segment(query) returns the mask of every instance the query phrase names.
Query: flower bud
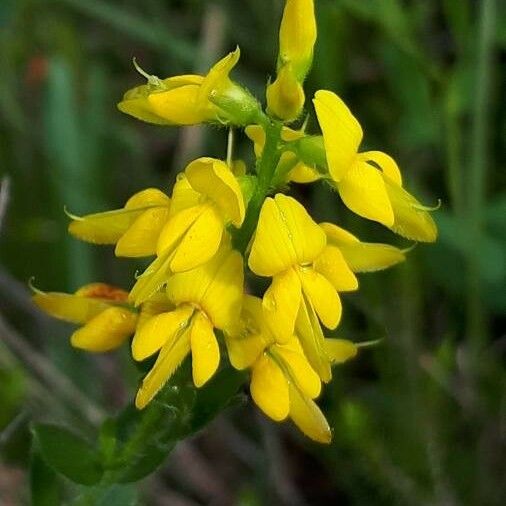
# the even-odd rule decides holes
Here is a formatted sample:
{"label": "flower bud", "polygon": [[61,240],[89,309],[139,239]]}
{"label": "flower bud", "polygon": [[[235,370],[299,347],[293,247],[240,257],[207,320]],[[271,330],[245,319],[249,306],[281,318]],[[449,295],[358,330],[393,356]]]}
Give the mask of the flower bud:
{"label": "flower bud", "polygon": [[289,63],[280,69],[276,79],[273,83],[268,85],[266,94],[267,98],[268,113],[282,120],[289,122],[296,120],[301,113],[304,105],[305,98],[303,88],[296,78]]}
{"label": "flower bud", "polygon": [[283,67],[286,63],[290,63],[296,79],[301,83],[306,76],[312,63],[314,46],[316,41],[317,32],[314,8],[314,0],[286,0],[284,11],[279,34],[279,43],[278,70]]}

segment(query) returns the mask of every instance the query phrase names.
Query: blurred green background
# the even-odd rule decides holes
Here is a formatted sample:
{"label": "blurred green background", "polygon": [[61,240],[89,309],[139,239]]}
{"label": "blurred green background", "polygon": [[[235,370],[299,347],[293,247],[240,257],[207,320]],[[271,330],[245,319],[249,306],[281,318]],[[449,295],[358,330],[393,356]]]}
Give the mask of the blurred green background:
{"label": "blurred green background", "polygon": [[[334,429],[334,444],[325,448],[309,442],[288,424],[271,424],[250,405],[229,409],[197,437],[179,445],[156,475],[133,487],[122,487],[108,504],[191,505],[441,505],[506,505],[506,387],[504,361],[506,346],[506,80],[506,3],[492,0],[317,0],[319,32],[314,69],[307,82],[308,97],[318,88],[332,89],[345,99],[365,128],[364,148],[384,150],[397,158],[408,188],[428,205],[443,204],[434,214],[441,233],[436,245],[418,245],[409,255],[408,262],[389,271],[361,277],[361,291],[344,297],[344,318],[337,335],[357,341],[383,338],[382,344],[335,371],[335,378],[319,402]],[[226,156],[226,131],[211,127],[174,129],[144,125],[118,112],[115,105],[126,89],[143,82],[130,63],[133,55],[148,72],[164,77],[185,72],[205,72],[211,63],[239,44],[243,55],[234,75],[260,97],[277,55],[277,32],[283,1],[276,0],[0,0],[0,346],[0,505],[29,504],[29,425],[32,420],[58,421],[91,434],[105,413],[112,413],[131,399],[137,382],[127,351],[95,357],[72,350],[67,339],[71,328],[46,318],[29,303],[28,278],[43,290],[72,291],[86,282],[101,280],[128,287],[140,263],[115,260],[111,249],[81,244],[66,235],[65,207],[78,214],[120,207],[133,192],[153,184],[168,191],[175,175],[195,156]],[[318,219],[331,219],[356,232],[363,240],[381,240],[405,247],[409,245],[373,223],[355,218],[322,185],[294,188]],[[237,154],[251,162],[250,146],[239,136]]]}

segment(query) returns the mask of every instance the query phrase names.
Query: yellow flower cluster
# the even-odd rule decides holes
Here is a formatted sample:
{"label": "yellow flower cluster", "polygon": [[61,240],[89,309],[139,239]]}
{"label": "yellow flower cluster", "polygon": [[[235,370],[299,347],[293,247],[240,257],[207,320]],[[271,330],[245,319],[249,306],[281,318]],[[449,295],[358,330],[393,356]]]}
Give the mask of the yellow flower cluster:
{"label": "yellow flower cluster", "polygon": [[[228,76],[240,57],[237,49],[213,66],[206,76],[186,75],[162,79],[146,75],[149,82],[126,93],[118,109],[143,121],[163,125],[189,125],[207,122],[243,128],[254,144],[255,168],[248,174],[243,164],[205,157],[192,161],[178,177],[170,196],[153,187],[133,195],[121,209],[79,217],[71,215],[69,232],[78,239],[97,244],[114,244],[116,257],[152,257],[152,261],[127,292],[99,283],[83,287],[74,294],[36,292],[33,299],[46,313],[83,326],[72,335],[73,346],[98,353],[116,348],[130,337],[133,360],[140,361],[156,355],[152,368],[144,378],[136,396],[136,405],[140,410],[150,402],[187,357],[191,356],[193,381],[197,389],[207,383],[218,370],[223,353],[237,370],[249,369],[251,397],[264,413],[277,422],[289,418],[311,439],[328,444],[332,438],[328,422],[314,401],[332,377],[332,367],[355,356],[360,345],[347,340],[327,338],[325,329],[336,330],[342,315],[341,293],[359,289],[356,273],[385,269],[405,260],[405,251],[389,245],[364,242],[333,223],[315,223],[301,203],[284,193],[291,182],[310,183],[322,178],[335,188],[346,206],[360,216],[378,222],[410,240],[434,242],[437,229],[427,209],[404,189],[399,169],[393,158],[379,151],[358,152],[363,134],[360,124],[340,98],[330,91],[319,90],[312,99],[322,135],[314,135],[287,126],[298,119],[305,104],[302,85],[312,63],[316,32],[313,0],[287,0],[281,24],[276,80],[268,85],[266,111],[248,91]],[[264,294],[251,294],[255,276],[269,278],[270,283]]]}

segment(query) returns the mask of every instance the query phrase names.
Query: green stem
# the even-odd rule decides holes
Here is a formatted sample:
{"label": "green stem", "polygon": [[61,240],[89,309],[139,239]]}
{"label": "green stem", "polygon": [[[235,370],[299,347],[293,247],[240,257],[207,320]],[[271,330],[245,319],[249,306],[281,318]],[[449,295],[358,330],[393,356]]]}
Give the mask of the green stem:
{"label": "green stem", "polygon": [[482,242],[483,228],[483,210],[485,195],[485,186],[488,162],[487,151],[487,143],[489,130],[488,119],[489,113],[492,66],[493,40],[495,27],[496,7],[496,0],[482,0],[481,7],[478,37],[477,61],[475,71],[475,80],[476,92],[474,104],[471,143],[471,161],[468,184],[470,190],[468,214],[469,234],[468,268],[467,311],[468,316],[467,329],[467,337],[473,352],[477,352],[483,344],[486,323],[482,301],[481,278],[479,258],[479,246]]}
{"label": "green stem", "polygon": [[246,216],[242,226],[233,236],[234,247],[244,255],[251,238],[256,228],[261,208],[265,199],[269,193],[275,173],[281,154],[279,148],[282,124],[263,117],[262,122],[266,137],[265,145],[261,156],[257,162],[257,183],[247,209]]}

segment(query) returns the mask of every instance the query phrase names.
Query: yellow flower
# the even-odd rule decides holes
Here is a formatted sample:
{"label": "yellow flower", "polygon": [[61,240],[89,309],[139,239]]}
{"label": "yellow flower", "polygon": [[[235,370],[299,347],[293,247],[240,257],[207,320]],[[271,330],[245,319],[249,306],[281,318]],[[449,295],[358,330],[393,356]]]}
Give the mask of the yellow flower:
{"label": "yellow flower", "polygon": [[243,267],[241,254],[224,245],[212,260],[204,265],[183,273],[174,274],[170,279],[167,286],[167,297],[174,309],[149,318],[140,325],[132,343],[132,353],[135,360],[143,360],[159,351],[157,359],[152,369],[144,379],[136,397],[136,406],[142,410],[169,379],[187,355],[191,352],[193,377],[194,384],[199,387],[205,384],[216,372],[220,359],[219,348],[214,329],[224,330],[236,324],[240,313],[243,288]]}
{"label": "yellow flower", "polygon": [[96,244],[116,244],[115,255],[122,257],[140,257],[154,255],[159,235],[169,216],[170,200],[165,194],[155,188],[150,188],[137,193],[130,198],[122,209],[88,215],[81,217],[70,215],[73,221],[68,225],[69,232],[74,236],[82,240]]}
{"label": "yellow flower", "polygon": [[253,122],[259,111],[259,104],[250,93],[229,78],[229,74],[239,60],[240,52],[237,48],[214,65],[206,76],[192,75],[176,76],[162,80],[154,76],[148,76],[148,84],[137,87],[127,92],[118,106],[121,111],[144,121],[162,125],[193,125],[205,122],[231,123],[241,125],[245,125]]}
{"label": "yellow flower", "polygon": [[[310,183],[316,181],[321,177],[316,168],[308,165],[298,159],[294,152],[285,151],[282,154],[280,161],[276,170],[278,173],[282,171],[284,166],[288,166],[289,170],[287,172],[285,180],[288,182],[303,183]],[[260,125],[249,125],[245,130],[246,135],[254,144],[254,150],[257,158],[261,156],[265,143],[265,132]],[[304,131],[294,130],[284,126],[281,133],[281,137],[284,142],[289,142],[304,138]]]}
{"label": "yellow flower", "polygon": [[[250,392],[255,402],[266,415],[276,421],[281,421],[290,417],[302,432],[314,440],[323,443],[330,443],[332,435],[328,423],[313,399],[319,396],[321,389],[321,381],[306,358],[298,340],[292,336],[284,345],[277,342],[264,318],[261,299],[250,296],[244,296],[242,318],[244,324],[242,332],[237,335],[227,337],[226,341],[230,359],[233,366],[238,369],[252,368]],[[330,339],[323,342],[326,352],[333,363],[340,363],[356,355],[357,349],[353,343],[344,340]]]}
{"label": "yellow flower", "polygon": [[295,121],[301,115],[305,101],[305,95],[302,86],[296,78],[293,72],[290,64],[285,64],[278,72],[276,80],[267,86],[266,94],[267,102],[267,112],[272,115],[284,121],[289,122]]}
{"label": "yellow flower", "polygon": [[244,202],[240,187],[235,177],[225,162],[211,158],[199,158],[188,165],[183,176],[179,178],[174,187],[169,219],[160,233],[157,246],[157,257],[138,279],[130,294],[130,298],[138,305],[147,299],[165,284],[169,276],[173,273],[186,271],[203,264],[212,258],[220,246],[228,224],[238,227],[242,224],[245,214]]}
{"label": "yellow flower", "polygon": [[330,362],[324,350],[324,339],[318,319],[328,328],[333,329],[337,327],[341,317],[341,303],[337,290],[354,290],[359,286],[356,278],[335,248],[326,248],[326,237],[324,232],[310,217],[302,205],[292,198],[278,193],[274,198],[267,198],[262,207],[248,262],[250,268],[255,274],[273,278],[270,286],[264,294],[263,303],[266,321],[280,343],[286,343],[293,335],[297,324],[297,333],[307,358],[322,380],[326,382],[331,379]]}
{"label": "yellow flower", "polygon": [[324,90],[318,90],[313,101],[320,126],[322,130],[329,172],[345,205],[359,215],[383,224],[397,233],[413,240],[431,242],[435,240],[437,235],[437,228],[427,209],[402,187],[402,179],[398,166],[390,156],[379,151],[357,152],[363,136],[362,127],[342,100],[332,92]]}
{"label": "yellow flower", "polygon": [[316,41],[317,31],[314,8],[314,0],[287,0],[285,6],[279,34],[279,43],[278,70],[287,64],[290,64],[296,78],[299,82],[303,81],[312,63],[314,46]]}
{"label": "yellow flower", "polygon": [[127,304],[128,293],[118,288],[102,283],[94,283],[82,287],[73,294],[51,292],[47,293],[37,290],[33,297],[34,303],[47,313],[56,318],[83,326],[72,334],[71,343],[74,347],[93,352],[105,352],[117,348],[131,335],[135,332],[137,320],[136,310]]}

